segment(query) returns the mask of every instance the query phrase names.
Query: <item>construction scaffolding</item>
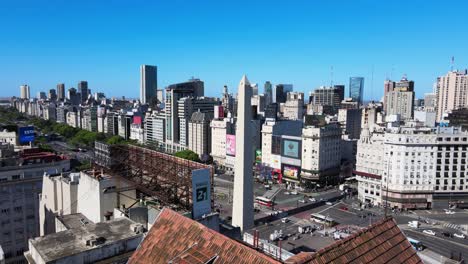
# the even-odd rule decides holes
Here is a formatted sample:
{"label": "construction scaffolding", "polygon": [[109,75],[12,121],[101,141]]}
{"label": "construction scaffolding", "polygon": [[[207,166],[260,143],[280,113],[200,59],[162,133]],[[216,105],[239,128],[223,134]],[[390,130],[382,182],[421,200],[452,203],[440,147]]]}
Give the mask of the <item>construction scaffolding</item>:
{"label": "construction scaffolding", "polygon": [[192,171],[199,169],[210,169],[211,202],[213,206],[213,167],[211,166],[183,159],[147,148],[131,145],[109,145],[102,143],[96,144],[95,155],[96,159],[94,163],[96,167],[103,168],[111,175],[122,179],[133,184],[138,191],[145,195],[157,200],[163,206],[169,206],[174,209],[192,210]]}

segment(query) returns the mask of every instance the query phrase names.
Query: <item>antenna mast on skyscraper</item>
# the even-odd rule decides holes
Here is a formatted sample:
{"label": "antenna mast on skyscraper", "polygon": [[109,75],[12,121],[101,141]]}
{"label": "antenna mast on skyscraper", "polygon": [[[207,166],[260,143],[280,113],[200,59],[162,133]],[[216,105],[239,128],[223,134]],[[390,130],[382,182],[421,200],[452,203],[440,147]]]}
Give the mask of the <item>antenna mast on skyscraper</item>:
{"label": "antenna mast on skyscraper", "polygon": [[451,70],[453,73],[454,65],[454,56],[452,56],[451,59]]}

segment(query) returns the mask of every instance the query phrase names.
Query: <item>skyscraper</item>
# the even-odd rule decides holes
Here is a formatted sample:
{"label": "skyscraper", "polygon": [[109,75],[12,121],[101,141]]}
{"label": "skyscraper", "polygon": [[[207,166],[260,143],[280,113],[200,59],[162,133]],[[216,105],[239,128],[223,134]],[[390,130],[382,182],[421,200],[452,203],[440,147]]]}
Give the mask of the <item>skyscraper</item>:
{"label": "skyscraper", "polygon": [[78,84],[78,91],[81,95],[81,102],[85,102],[88,97],[89,92],[88,87],[88,82],[86,81],[80,81]]}
{"label": "skyscraper", "polygon": [[439,77],[437,81],[437,122],[443,119],[444,115],[448,114],[450,111],[468,107],[468,70],[465,69],[464,71],[450,71],[444,76]]}
{"label": "skyscraper", "polygon": [[400,115],[401,118],[407,120],[413,118],[414,110],[414,81],[409,81],[406,76],[403,76],[401,80],[395,83],[393,91],[387,92],[385,99],[385,107],[387,115]]}
{"label": "skyscraper", "polygon": [[[140,102],[143,104],[151,104],[153,100],[158,99],[157,96],[157,66],[145,65],[140,65]],[[163,100],[160,97],[159,100]]]}
{"label": "skyscraper", "polygon": [[233,199],[232,225],[240,227],[241,232],[245,232],[246,230],[254,225],[253,190],[253,178],[252,171],[253,157],[251,137],[252,137],[251,128],[252,110],[251,106],[252,88],[246,76],[244,75],[240,82],[238,89],[238,108],[236,134],[236,148],[235,152],[238,153],[235,158],[235,169]]}
{"label": "skyscraper", "polygon": [[21,85],[20,88],[20,98],[23,99],[30,99],[30,87],[27,85]]}
{"label": "skyscraper", "polygon": [[386,98],[388,93],[394,90],[395,86],[395,82],[390,80],[385,80],[384,84],[384,110],[386,110],[386,101],[385,103],[386,99],[385,98]]}
{"label": "skyscraper", "polygon": [[288,92],[292,92],[293,90],[293,85],[291,84],[277,84],[279,85],[275,85],[275,89],[273,91],[273,102],[276,103],[282,103],[286,102],[287,94]]}
{"label": "skyscraper", "polygon": [[357,104],[362,104],[363,98],[364,78],[365,77],[350,77],[349,93],[349,97],[353,99],[353,101],[355,101],[359,103]]}
{"label": "skyscraper", "polygon": [[266,105],[268,105],[272,103],[273,102],[273,98],[272,85],[270,81],[266,81],[264,85],[264,92],[266,99]]}
{"label": "skyscraper", "polygon": [[166,89],[165,107],[166,121],[166,139],[167,143],[179,143],[180,124],[178,118],[178,102],[181,98],[190,96],[195,97],[200,97],[204,95],[204,82],[198,79],[192,79],[187,82],[169,85]]}
{"label": "skyscraper", "polygon": [[345,89],[345,85],[334,85],[333,87],[338,95],[339,95],[340,103],[344,100]]}
{"label": "skyscraper", "polygon": [[48,99],[52,101],[56,101],[57,100],[57,96],[56,91],[55,89],[51,89],[50,88],[49,93]]}
{"label": "skyscraper", "polygon": [[65,98],[65,84],[63,83],[59,83],[61,84],[57,84],[57,99],[61,101],[63,101]]}

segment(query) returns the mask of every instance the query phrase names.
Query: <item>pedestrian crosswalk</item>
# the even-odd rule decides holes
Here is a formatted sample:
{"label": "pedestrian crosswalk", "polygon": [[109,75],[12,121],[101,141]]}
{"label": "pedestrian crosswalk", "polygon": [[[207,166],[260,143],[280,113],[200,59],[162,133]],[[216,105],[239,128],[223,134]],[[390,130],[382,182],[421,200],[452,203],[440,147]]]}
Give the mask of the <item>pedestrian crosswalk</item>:
{"label": "pedestrian crosswalk", "polygon": [[449,228],[460,230],[462,229],[461,226],[451,223],[444,223],[443,226]]}

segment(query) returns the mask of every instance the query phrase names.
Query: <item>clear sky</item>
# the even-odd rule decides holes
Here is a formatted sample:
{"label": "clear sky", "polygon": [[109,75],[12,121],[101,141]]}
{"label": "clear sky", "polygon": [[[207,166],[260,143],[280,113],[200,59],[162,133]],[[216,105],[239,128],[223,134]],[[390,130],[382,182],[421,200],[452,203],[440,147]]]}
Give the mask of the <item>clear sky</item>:
{"label": "clear sky", "polygon": [[139,64],[158,65],[158,87],[163,88],[169,84],[185,81],[193,76],[205,81],[205,94],[218,97],[226,83],[233,92],[244,73],[263,90],[263,83],[267,80],[277,83],[293,83],[295,90],[307,92],[321,85],[330,85],[332,65],[334,83],[349,85],[349,76],[365,76],[365,99],[380,99],[383,93],[383,81],[388,77],[399,79],[404,73],[414,81],[418,97],[430,91],[437,76],[445,74],[450,68],[450,58],[455,55],[455,68],[468,68],[467,1],[452,2],[420,0],[402,1],[324,1],[314,0],[274,1],[224,1],[182,0],[158,1],[56,1],[52,0],[0,1],[0,96],[19,95],[19,84],[30,84],[32,97],[39,91],[47,91],[63,81],[67,88],[76,87],[79,80],[87,80],[92,91],[102,91],[111,96],[137,97],[139,84]]}

